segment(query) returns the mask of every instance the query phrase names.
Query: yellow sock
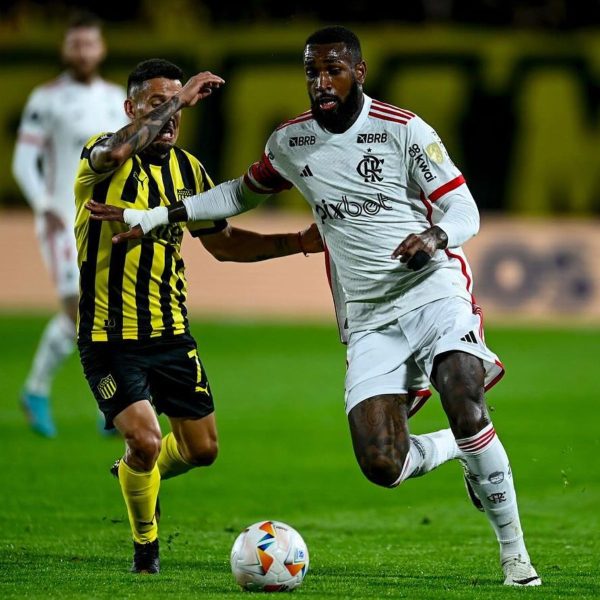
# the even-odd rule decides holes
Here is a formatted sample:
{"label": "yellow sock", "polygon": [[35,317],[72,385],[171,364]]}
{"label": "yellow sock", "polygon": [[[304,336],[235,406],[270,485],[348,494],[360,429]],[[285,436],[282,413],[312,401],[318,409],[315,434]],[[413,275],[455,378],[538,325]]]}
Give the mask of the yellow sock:
{"label": "yellow sock", "polygon": [[168,479],[183,474],[195,467],[183,459],[179,450],[176,439],[171,431],[162,440],[161,450],[157,461],[157,465],[160,471],[161,479]]}
{"label": "yellow sock", "polygon": [[141,543],[148,543],[154,541],[158,535],[158,529],[155,514],[156,503],[160,485],[160,474],[157,465],[149,472],[136,471],[126,464],[124,460],[121,460],[118,467],[119,480],[127,508],[134,541]]}

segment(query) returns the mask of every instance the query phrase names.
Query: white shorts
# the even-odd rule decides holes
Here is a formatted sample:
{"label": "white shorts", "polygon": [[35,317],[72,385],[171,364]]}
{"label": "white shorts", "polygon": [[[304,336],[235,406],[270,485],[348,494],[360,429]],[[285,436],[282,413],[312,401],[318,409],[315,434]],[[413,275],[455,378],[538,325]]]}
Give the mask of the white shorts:
{"label": "white shorts", "polygon": [[42,219],[36,219],[36,228],[44,263],[50,272],[60,298],[79,295],[79,270],[77,260],[76,242],[73,230],[67,227],[52,234],[47,232]]}
{"label": "white shorts", "polygon": [[430,394],[428,390],[435,357],[449,351],[461,351],[482,358],[485,370],[485,390],[491,387],[504,375],[504,369],[497,356],[486,347],[485,343],[480,309],[461,297],[449,297],[432,302],[408,313],[378,329],[351,333],[347,351],[348,365],[345,386],[346,414],[362,401],[379,394],[407,394],[415,396],[420,402],[413,401],[410,414],[414,414]]}

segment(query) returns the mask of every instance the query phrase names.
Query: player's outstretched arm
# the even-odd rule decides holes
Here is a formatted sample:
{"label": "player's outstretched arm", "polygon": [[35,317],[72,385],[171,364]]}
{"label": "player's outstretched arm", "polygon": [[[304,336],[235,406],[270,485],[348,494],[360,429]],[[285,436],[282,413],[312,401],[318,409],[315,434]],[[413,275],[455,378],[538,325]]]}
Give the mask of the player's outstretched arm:
{"label": "player's outstretched arm", "polygon": [[211,94],[213,89],[218,88],[225,83],[223,79],[209,72],[202,72],[190,78],[180,91],[171,98],[147,114],[136,119],[94,147],[90,155],[90,161],[93,168],[99,172],[108,172],[114,170],[123,164],[132,156],[140,152],[150,144],[162,128],[173,115],[182,108],[195,106],[199,100],[206,98]]}
{"label": "player's outstretched arm", "polygon": [[168,206],[161,206],[148,210],[124,209],[91,201],[86,204],[86,208],[90,211],[92,220],[118,221],[126,223],[132,228],[128,231],[113,236],[113,244],[133,239],[138,239],[156,227],[171,223],[200,220],[217,220],[236,215],[254,208],[269,195],[253,193],[241,178],[225,182],[203,193],[187,198],[182,202],[178,202]]}
{"label": "player's outstretched arm", "polygon": [[301,253],[307,254],[323,252],[323,244],[317,227],[315,223],[303,230],[296,233],[274,234],[263,234],[256,232],[228,226],[221,232],[202,236],[200,240],[206,249],[219,261],[248,262],[254,262]]}

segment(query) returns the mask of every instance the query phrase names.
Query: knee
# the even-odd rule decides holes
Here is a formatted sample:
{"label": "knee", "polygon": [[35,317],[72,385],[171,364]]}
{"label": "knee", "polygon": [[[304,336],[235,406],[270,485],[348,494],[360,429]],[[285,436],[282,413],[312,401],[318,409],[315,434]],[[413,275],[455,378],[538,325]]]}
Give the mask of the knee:
{"label": "knee", "polygon": [[486,411],[483,407],[478,407],[478,410],[473,410],[462,412],[457,414],[449,415],[449,422],[455,438],[459,439],[471,437],[475,435],[485,427],[490,421]]}
{"label": "knee", "polygon": [[208,440],[201,444],[183,449],[182,456],[186,462],[196,467],[209,466],[214,463],[218,455],[218,444],[217,440]]}
{"label": "knee", "polygon": [[400,456],[394,457],[382,453],[378,453],[369,457],[365,460],[360,460],[359,463],[362,471],[368,480],[377,485],[389,488],[398,485],[404,462]]}
{"label": "knee", "polygon": [[453,434],[458,439],[470,437],[476,434],[490,422],[483,395],[483,390],[470,394],[466,394],[460,398],[448,399],[443,403]]}
{"label": "knee", "polygon": [[160,431],[148,430],[136,430],[125,435],[125,439],[128,449],[128,462],[132,467],[147,471],[151,470],[154,466],[158,458],[161,448],[162,441]]}

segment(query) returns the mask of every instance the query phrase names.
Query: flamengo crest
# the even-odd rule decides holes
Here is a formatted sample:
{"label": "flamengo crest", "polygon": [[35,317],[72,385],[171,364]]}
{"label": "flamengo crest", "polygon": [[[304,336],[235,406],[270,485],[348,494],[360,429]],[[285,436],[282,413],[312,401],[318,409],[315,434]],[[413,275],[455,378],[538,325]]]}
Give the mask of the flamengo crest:
{"label": "flamengo crest", "polygon": [[365,154],[362,160],[357,164],[356,170],[364,179],[364,181],[373,183],[382,181],[384,177],[379,174],[382,172],[381,164],[382,166],[385,160],[370,154]]}

